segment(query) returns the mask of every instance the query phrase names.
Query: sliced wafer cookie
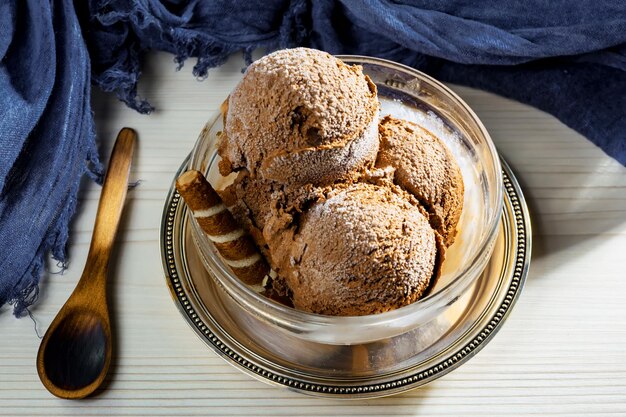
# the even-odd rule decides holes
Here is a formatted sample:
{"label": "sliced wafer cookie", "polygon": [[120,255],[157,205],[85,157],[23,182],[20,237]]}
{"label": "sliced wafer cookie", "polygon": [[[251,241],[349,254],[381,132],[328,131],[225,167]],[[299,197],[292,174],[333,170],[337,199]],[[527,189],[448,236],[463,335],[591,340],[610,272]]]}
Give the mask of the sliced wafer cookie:
{"label": "sliced wafer cookie", "polygon": [[222,256],[225,262],[240,279],[247,284],[259,284],[269,271],[269,267],[265,259],[261,255],[250,236],[239,226],[218,195],[206,179],[199,171],[191,170],[181,175],[176,182],[177,189],[192,212],[195,219]]}

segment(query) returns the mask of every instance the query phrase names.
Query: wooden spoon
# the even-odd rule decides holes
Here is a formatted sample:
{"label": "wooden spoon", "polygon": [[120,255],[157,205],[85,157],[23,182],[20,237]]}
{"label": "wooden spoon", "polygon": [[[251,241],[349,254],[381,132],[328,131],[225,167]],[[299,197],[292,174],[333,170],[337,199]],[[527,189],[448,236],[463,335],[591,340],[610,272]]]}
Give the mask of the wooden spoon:
{"label": "wooden spoon", "polygon": [[106,294],[106,281],[108,262],[116,234],[127,190],[131,162],[136,138],[136,134],[132,129],[122,128],[115,143],[102,190],[95,223],[94,231],[84,271],[74,291],[53,321],[45,334],[39,349],[37,359],[37,371],[44,386],[55,396],[69,399],[86,397],[99,387],[104,380],[110,364],[112,352],[112,336]]}

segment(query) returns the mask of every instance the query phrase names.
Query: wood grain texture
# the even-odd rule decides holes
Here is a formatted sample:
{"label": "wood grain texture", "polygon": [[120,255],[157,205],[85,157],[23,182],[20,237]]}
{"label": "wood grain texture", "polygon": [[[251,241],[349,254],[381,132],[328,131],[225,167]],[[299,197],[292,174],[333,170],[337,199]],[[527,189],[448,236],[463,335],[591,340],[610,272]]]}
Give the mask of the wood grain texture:
{"label": "wood grain texture", "polygon": [[[397,396],[375,400],[345,401],[316,399],[267,386],[232,368],[200,341],[178,313],[164,281],[159,250],[159,224],[166,193],[179,166],[192,147],[202,127],[241,77],[242,60],[237,56],[200,83],[191,76],[191,62],[177,74],[171,55],[159,54],[150,57],[140,89],[158,110],[148,117],[131,112],[109,95],[93,92],[101,155],[109,155],[115,133],[123,126],[135,127],[140,137],[131,179],[143,181],[129,193],[110,268],[111,306],[118,343],[106,390],[94,397],[78,401],[59,400],[47,392],[36,377],[35,358],[39,342],[30,319],[15,320],[6,306],[0,310],[0,416],[70,415],[219,416],[275,415],[280,416],[350,415],[393,416],[436,416],[626,415],[626,193],[626,169],[549,115],[512,101],[472,89],[450,86],[474,108],[521,182],[531,210],[534,231],[533,258],[526,286],[513,312],[495,339],[465,365],[427,386]],[[32,310],[44,331],[76,285],[85,262],[100,190],[86,180],[81,193],[81,206],[73,227],[70,267],[62,274],[49,274],[43,281],[40,301]],[[50,272],[58,271],[55,261],[50,261]]]}
{"label": "wood grain texture", "polygon": [[111,362],[113,344],[106,288],[108,266],[123,209],[136,139],[136,133],[132,129],[124,128],[118,134],[106,172],[98,205],[92,238],[85,267],[76,287],[48,328],[40,344],[36,361],[38,374],[43,385],[53,394],[61,398],[71,399],[84,398],[99,388],[104,381]]}

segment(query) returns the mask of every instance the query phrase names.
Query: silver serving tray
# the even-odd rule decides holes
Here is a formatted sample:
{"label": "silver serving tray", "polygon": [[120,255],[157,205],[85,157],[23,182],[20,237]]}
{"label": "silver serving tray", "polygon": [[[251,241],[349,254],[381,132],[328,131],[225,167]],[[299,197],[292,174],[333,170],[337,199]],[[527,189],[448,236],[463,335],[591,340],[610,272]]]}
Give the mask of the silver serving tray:
{"label": "silver serving tray", "polygon": [[[519,296],[528,272],[531,248],[531,231],[529,215],[520,187],[506,162],[502,161],[503,171],[504,207],[494,252],[485,270],[464,296],[449,309],[438,323],[437,336],[426,345],[427,359],[383,375],[355,375],[351,377],[327,375],[321,378],[318,373],[306,371],[306,367],[290,366],[281,360],[281,352],[270,352],[253,342],[254,337],[233,324],[221,300],[225,295],[205,269],[191,237],[187,210],[173,184],[168,195],[164,209],[161,228],[161,248],[166,281],[176,306],[193,330],[211,349],[236,368],[264,382],[294,391],[317,396],[340,398],[368,398],[385,396],[409,390],[428,383],[446,374],[467,361],[488,343],[500,328]],[[185,160],[176,176],[188,168],[189,161]],[[416,339],[416,343],[424,342]]]}

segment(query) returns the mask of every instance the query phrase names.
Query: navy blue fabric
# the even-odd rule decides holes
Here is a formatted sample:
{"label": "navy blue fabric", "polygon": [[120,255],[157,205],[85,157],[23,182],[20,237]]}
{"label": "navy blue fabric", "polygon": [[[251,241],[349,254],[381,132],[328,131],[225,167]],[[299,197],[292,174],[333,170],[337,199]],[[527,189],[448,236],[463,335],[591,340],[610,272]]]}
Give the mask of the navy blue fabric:
{"label": "navy blue fabric", "polygon": [[261,0],[236,1],[216,0],[80,0],[0,0],[0,207],[0,304],[13,303],[17,316],[36,299],[37,285],[47,251],[64,262],[69,221],[76,205],[76,195],[80,179],[86,172],[99,179],[101,172],[96,153],[89,93],[89,81],[112,93],[140,112],[147,113],[153,109],[147,102],[136,97],[143,53],[149,50],[171,51],[180,66],[188,57],[198,57],[193,74],[204,78],[210,68],[220,65],[234,52],[243,51],[249,63],[251,51],[262,47],[266,52],[285,47],[308,46],[339,54],[357,54],[381,57],[411,65],[444,81],[473,86],[527,103],[550,113],[594,142],[610,155],[626,166],[626,2],[610,0],[532,0],[438,1]]}
{"label": "navy blue fabric", "polygon": [[591,140],[611,156],[626,166],[626,5],[625,1],[599,0],[508,1],[504,0],[420,0],[391,2],[383,0],[322,0],[316,1],[294,0],[213,1],[89,0],[83,12],[87,39],[92,58],[94,82],[107,91],[113,91],[130,106],[142,112],[150,112],[149,103],[136,98],[136,85],[140,72],[140,57],[144,51],[154,49],[172,52],[180,64],[191,55],[199,57],[193,71],[196,76],[205,77],[209,68],[219,65],[233,52],[241,50],[248,56],[254,48],[264,48],[268,51],[286,47],[309,46],[337,54],[371,55],[405,63],[446,81],[484,89],[532,105],[552,114]]}
{"label": "navy blue fabric", "polygon": [[100,171],[95,144],[93,120],[90,108],[90,70],[87,52],[72,2],[68,0],[45,2],[35,0],[19,1],[0,4],[0,87],[0,255],[0,305],[9,302],[14,304],[16,316],[36,299],[39,279],[44,263],[44,255],[49,251],[62,263],[65,259],[65,246],[68,235],[68,223],[76,206],[76,196],[81,175],[90,170],[96,173]]}

